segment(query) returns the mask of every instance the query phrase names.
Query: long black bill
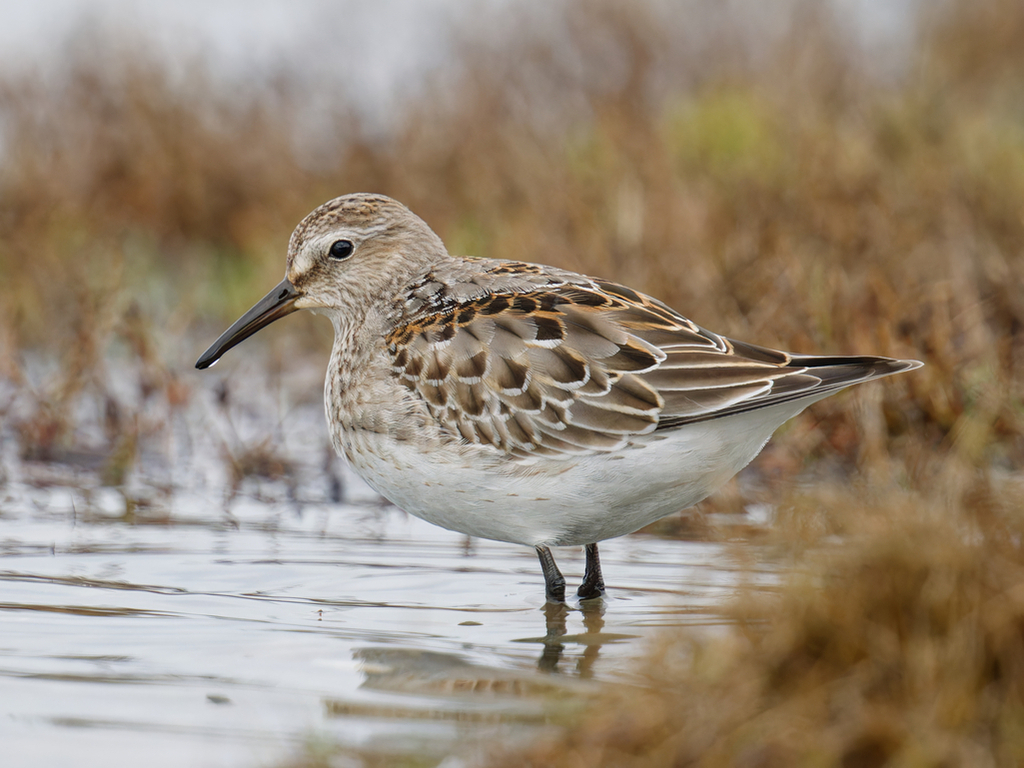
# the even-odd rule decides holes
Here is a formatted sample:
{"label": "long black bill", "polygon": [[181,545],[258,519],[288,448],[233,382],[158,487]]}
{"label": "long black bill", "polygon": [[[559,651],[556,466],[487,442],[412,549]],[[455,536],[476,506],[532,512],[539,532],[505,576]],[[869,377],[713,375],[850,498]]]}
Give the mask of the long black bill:
{"label": "long black bill", "polygon": [[286,278],[225,331],[202,355],[196,362],[196,368],[205,369],[213,365],[225,352],[276,320],[297,310],[295,302],[299,294],[293,285]]}

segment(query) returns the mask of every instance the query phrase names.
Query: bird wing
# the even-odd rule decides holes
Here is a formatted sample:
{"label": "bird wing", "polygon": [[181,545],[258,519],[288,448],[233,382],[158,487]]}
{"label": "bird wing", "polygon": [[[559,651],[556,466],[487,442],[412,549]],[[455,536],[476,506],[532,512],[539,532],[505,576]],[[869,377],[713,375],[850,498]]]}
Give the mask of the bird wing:
{"label": "bird wing", "polygon": [[897,372],[886,368],[887,358],[821,358],[793,355],[731,340],[705,330],[658,301],[623,286],[580,276],[579,282],[558,281],[544,286],[523,285],[524,290],[487,291],[473,298],[434,302],[400,324],[387,338],[394,375],[417,396],[440,423],[470,443],[488,444],[516,456],[565,456],[616,450],[636,436],[828,392],[874,376]]}

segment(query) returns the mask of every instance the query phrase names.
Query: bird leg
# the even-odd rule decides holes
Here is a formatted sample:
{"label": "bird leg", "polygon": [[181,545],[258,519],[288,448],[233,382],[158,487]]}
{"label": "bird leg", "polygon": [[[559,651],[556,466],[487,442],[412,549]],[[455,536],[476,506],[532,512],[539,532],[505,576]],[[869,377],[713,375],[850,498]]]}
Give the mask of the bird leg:
{"label": "bird leg", "polygon": [[578,597],[582,599],[590,599],[600,597],[604,594],[605,589],[598,552],[597,543],[585,545],[586,561],[584,579],[577,592]]}
{"label": "bird leg", "polygon": [[546,601],[550,603],[565,603],[565,578],[559,570],[549,548],[545,546],[537,546],[536,549],[545,580]]}

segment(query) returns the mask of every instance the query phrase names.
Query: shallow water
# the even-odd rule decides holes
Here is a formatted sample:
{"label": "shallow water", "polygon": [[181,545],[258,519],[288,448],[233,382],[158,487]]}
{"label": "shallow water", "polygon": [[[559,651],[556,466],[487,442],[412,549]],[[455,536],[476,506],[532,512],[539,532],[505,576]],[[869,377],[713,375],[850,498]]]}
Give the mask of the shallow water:
{"label": "shallow water", "polygon": [[[326,460],[326,438],[317,407],[295,406],[274,436],[291,463],[288,478],[244,481],[233,495],[213,446],[201,436],[219,432],[208,408],[199,427],[187,417],[161,437],[162,453],[151,446],[142,450],[146,470],[120,490],[101,486],[90,469],[18,461],[10,434],[1,442],[4,458],[0,502],[0,738],[6,765],[146,766],[269,766],[322,744],[353,753],[441,758],[452,753],[471,759],[487,744],[541,733],[554,717],[583,702],[595,680],[629,680],[631,665],[659,627],[720,625],[719,611],[740,584],[769,580],[767,570],[752,566],[746,546],[627,537],[602,544],[602,559],[610,590],[607,599],[559,611],[542,609],[543,582],[534,552],[528,548],[468,538],[428,525],[385,504],[346,470]],[[572,586],[582,578],[583,551],[567,548],[554,553]]]}

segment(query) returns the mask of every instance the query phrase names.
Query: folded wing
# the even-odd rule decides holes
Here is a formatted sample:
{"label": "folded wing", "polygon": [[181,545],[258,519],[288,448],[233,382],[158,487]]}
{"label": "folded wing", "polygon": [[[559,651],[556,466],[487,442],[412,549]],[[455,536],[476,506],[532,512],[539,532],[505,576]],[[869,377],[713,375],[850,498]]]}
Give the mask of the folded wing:
{"label": "folded wing", "polygon": [[431,414],[453,433],[472,443],[488,444],[518,457],[572,455],[615,450],[636,436],[794,400],[822,396],[855,383],[917,367],[918,363],[874,357],[817,357],[792,355],[730,340],[700,328],[660,302],[616,284],[583,278],[579,284],[560,284],[517,293],[499,292],[423,311],[388,335],[394,375],[424,401]]}

